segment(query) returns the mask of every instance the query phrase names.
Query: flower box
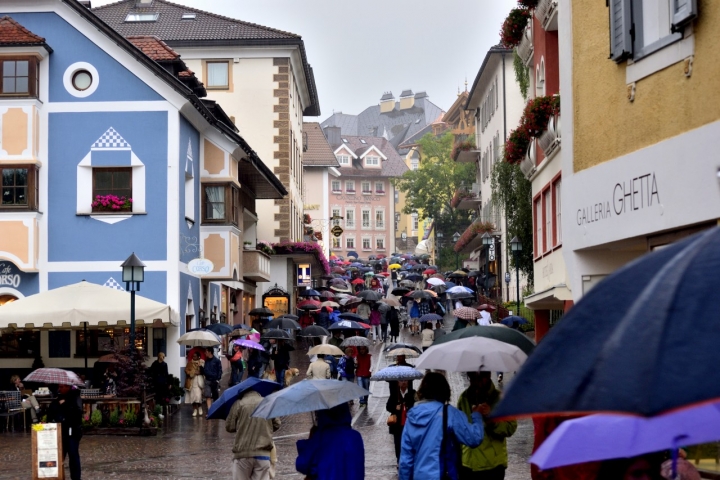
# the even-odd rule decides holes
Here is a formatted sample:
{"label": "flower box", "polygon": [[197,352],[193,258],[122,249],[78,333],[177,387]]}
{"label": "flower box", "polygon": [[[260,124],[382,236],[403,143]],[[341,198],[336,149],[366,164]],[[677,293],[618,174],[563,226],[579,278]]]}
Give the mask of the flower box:
{"label": "flower box", "polygon": [[363,193],[363,195],[371,195],[372,193],[373,192],[369,190],[365,190],[361,193]]}
{"label": "flower box", "polygon": [[109,212],[114,213],[131,212],[132,208],[132,198],[120,197],[113,195],[97,195],[91,205],[93,212]]}
{"label": "flower box", "polygon": [[346,190],[346,193],[349,194],[354,194],[356,193],[355,190]]}
{"label": "flower box", "polygon": [[501,44],[506,47],[511,48],[517,47],[523,39],[525,29],[532,15],[530,10],[526,8],[516,8],[511,10],[502,26],[501,33]]}
{"label": "flower box", "polygon": [[377,190],[375,193],[379,195],[384,195],[385,193],[385,191],[381,190]]}

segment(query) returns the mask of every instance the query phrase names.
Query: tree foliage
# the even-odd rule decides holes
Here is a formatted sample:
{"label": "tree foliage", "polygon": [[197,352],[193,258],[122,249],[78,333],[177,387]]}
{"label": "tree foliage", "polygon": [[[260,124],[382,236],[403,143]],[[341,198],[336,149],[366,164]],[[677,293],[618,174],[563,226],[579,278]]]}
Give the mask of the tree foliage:
{"label": "tree foliage", "polygon": [[[495,164],[491,176],[492,202],[504,210],[507,221],[507,236],[508,240],[506,248],[510,249],[509,240],[516,236],[522,242],[522,250],[518,257],[518,267],[527,277],[529,286],[533,284],[534,278],[532,208],[532,191],[531,182],[524,177],[518,165],[514,165],[504,161]],[[511,255],[513,269],[515,266],[515,257]]]}

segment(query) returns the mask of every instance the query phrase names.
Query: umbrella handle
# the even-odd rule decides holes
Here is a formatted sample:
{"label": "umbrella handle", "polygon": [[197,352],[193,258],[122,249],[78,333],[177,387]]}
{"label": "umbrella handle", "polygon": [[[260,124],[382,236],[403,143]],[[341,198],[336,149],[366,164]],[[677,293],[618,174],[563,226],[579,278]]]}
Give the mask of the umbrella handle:
{"label": "umbrella handle", "polygon": [[679,435],[674,438],[673,441],[674,446],[671,450],[671,457],[672,461],[671,468],[671,478],[674,480],[680,480],[680,476],[678,475],[677,466],[679,454],[679,446],[682,441],[688,439],[687,435]]}

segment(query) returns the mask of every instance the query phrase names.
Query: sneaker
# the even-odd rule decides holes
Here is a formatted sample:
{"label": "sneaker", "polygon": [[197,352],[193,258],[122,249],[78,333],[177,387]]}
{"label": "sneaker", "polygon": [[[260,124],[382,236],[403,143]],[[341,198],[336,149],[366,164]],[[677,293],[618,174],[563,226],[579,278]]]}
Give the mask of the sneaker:
{"label": "sneaker", "polygon": [[198,410],[198,416],[202,416],[203,414],[203,409],[200,407]]}
{"label": "sneaker", "polygon": [[193,409],[193,413],[192,416],[195,417],[199,414],[198,413],[197,409]]}

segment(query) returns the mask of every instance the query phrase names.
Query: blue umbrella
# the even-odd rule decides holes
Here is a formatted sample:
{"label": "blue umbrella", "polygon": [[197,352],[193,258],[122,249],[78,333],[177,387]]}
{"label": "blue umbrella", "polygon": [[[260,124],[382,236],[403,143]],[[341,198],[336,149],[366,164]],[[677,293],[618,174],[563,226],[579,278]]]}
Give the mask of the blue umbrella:
{"label": "blue umbrella", "polygon": [[313,289],[306,289],[306,290],[298,294],[300,296],[304,296],[309,297],[314,296],[319,297],[320,295],[321,294],[317,291]]}
{"label": "blue umbrella", "polygon": [[245,324],[239,323],[241,324],[237,324],[233,325],[233,330],[238,330],[242,329],[247,330],[252,330],[252,327]]}
{"label": "blue umbrella", "polygon": [[354,399],[369,395],[370,392],[354,383],[322,379],[324,380],[304,380],[284,389],[269,395],[262,400],[253,413],[252,417],[267,418],[273,418],[312,411],[328,409]]}
{"label": "blue umbrella", "polygon": [[426,314],[420,317],[419,320],[421,322],[427,322],[440,321],[444,318],[439,315],[432,313],[428,314]]}
{"label": "blue umbrella", "polygon": [[456,286],[448,288],[447,293],[453,294],[464,293],[474,293],[471,289],[464,286]]}
{"label": "blue umbrella", "polygon": [[212,324],[207,326],[206,329],[218,335],[225,335],[230,333],[233,331],[233,327],[227,324],[223,323]]}
{"label": "blue umbrella", "polygon": [[510,327],[512,327],[515,322],[519,324],[525,324],[530,323],[525,318],[518,316],[514,315],[512,316],[508,316],[501,320],[501,323]]}
{"label": "blue umbrella", "polygon": [[406,380],[410,381],[422,378],[424,374],[412,367],[406,366],[389,366],[379,371],[369,379],[372,381],[397,381]]}
{"label": "blue umbrella", "polygon": [[572,464],[638,456],[643,454],[720,440],[720,405],[715,403],[678,411],[660,416],[645,418],[627,415],[607,414],[598,414],[565,421],[549,436],[531,457],[531,462],[539,466],[543,470]]}
{"label": "blue umbrella", "polygon": [[456,285],[455,283],[448,281],[445,282],[445,287],[448,289],[455,287]]}
{"label": "blue umbrella", "polygon": [[359,256],[357,252],[355,251],[350,251],[347,253],[347,257],[351,257],[358,258]]}
{"label": "blue umbrella", "polygon": [[278,383],[252,377],[224,391],[220,397],[212,403],[207,416],[208,419],[226,419],[234,403],[248,390],[252,390],[257,392],[264,397],[282,388]]}
{"label": "blue umbrella", "polygon": [[513,416],[565,412],[621,412],[653,416],[676,409],[710,401],[720,400],[720,382],[707,380],[717,377],[717,366],[720,362],[720,324],[717,320],[720,307],[720,229],[715,227],[643,256],[609,276],[582,298],[547,335],[516,376],[493,414],[499,416]]}

